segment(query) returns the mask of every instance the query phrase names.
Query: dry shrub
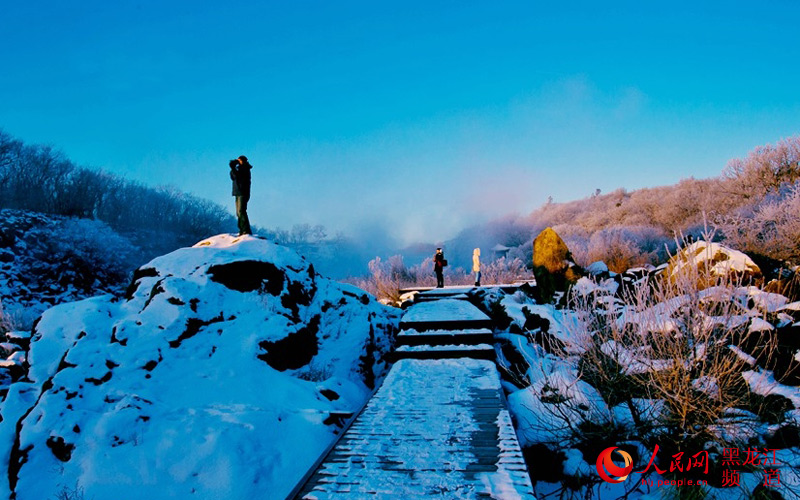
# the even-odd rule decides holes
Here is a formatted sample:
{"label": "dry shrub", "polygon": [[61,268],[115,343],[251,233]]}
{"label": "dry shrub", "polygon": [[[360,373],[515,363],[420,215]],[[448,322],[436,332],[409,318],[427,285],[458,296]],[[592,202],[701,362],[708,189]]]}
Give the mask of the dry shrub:
{"label": "dry shrub", "polygon": [[[711,454],[709,476],[699,476],[714,485],[721,473],[721,453],[724,448],[746,449],[754,443],[753,435],[764,439],[767,425],[784,422],[786,408],[780,396],[759,396],[769,392],[749,385],[741,373],[760,370],[755,364],[770,366],[778,349],[776,336],[749,330],[749,326],[767,318],[767,313],[748,308],[749,290],[732,275],[711,277],[705,268],[695,268],[695,273],[682,273],[676,280],[643,281],[622,299],[599,287],[588,293],[574,288],[568,297],[572,312],[564,322],[569,341],[551,350],[562,360],[577,366],[577,383],[586,382],[598,392],[610,409],[623,404],[630,412],[632,423],[615,421],[615,413],[609,413],[608,422],[591,419],[575,422],[581,406],[575,399],[563,398],[556,404],[541,405],[545,412],[535,416],[543,428],[560,429],[553,419],[568,419],[563,428],[573,429],[572,437],[549,444],[558,450],[566,446],[578,448],[589,463],[607,446],[626,446],[639,441],[648,451],[659,445],[658,458],[662,460],[682,450],[685,457],[704,450]],[[564,481],[580,481],[575,491],[566,486],[560,495],[570,498],[578,489],[586,499],[599,492],[592,477],[568,478]],[[650,458],[638,456],[636,470],[641,470]],[[703,289],[712,280],[715,286]],[[656,462],[663,470],[666,462]]]}
{"label": "dry shrub", "polygon": [[513,283],[515,280],[529,278],[531,273],[526,269],[524,262],[518,258],[509,259],[502,257],[487,264],[482,264],[481,269],[481,283],[484,285]]}
{"label": "dry shrub", "polygon": [[604,261],[612,272],[622,273],[628,269],[646,264],[653,264],[663,259],[668,238],[662,231],[654,227],[640,226],[614,226],[594,233],[590,238],[587,253],[590,262],[599,261]]}
{"label": "dry shrub", "polygon": [[[674,279],[639,285],[619,304],[600,294],[572,298],[572,305],[579,319],[575,324],[577,337],[584,341],[581,368],[583,376],[595,386],[609,403],[629,403],[635,421],[637,416],[632,399],[641,398],[663,401],[668,411],[660,423],[663,434],[671,440],[675,449],[695,446],[700,450],[706,441],[721,442],[727,438],[718,435],[717,428],[729,408],[750,408],[752,397],[741,372],[752,369],[748,357],[739,355],[752,340],[747,328],[752,319],[745,316],[746,295],[731,276],[711,276],[702,268],[694,268],[694,272],[683,272]],[[767,362],[777,346],[768,340],[759,347],[759,356]],[[705,288],[710,281],[715,283],[715,287]],[[754,427],[758,421],[745,423]],[[743,443],[722,443],[728,445],[738,445]],[[643,427],[644,435],[651,430]]]}

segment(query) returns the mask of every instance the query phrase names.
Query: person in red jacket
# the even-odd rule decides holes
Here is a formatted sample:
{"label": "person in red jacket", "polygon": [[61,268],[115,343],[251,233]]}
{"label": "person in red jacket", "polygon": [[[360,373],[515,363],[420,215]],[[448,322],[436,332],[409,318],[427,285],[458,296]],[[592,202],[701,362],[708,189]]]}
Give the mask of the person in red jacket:
{"label": "person in red jacket", "polygon": [[434,263],[434,272],[437,278],[437,288],[443,288],[444,284],[443,273],[443,268],[447,265],[447,261],[444,258],[442,248],[437,248],[433,259]]}

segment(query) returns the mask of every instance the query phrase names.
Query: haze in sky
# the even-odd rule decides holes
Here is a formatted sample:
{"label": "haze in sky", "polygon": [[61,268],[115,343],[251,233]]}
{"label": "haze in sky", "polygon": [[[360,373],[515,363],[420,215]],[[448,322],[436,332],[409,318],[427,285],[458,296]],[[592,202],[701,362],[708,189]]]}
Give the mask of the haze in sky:
{"label": "haze in sky", "polygon": [[80,1],[5,2],[0,17],[0,128],[26,142],[53,144],[78,164],[102,168],[153,185],[171,185],[233,208],[227,161],[244,153],[254,166],[250,221],[266,228],[307,222],[351,234],[380,225],[401,242],[443,242],[465,226],[510,213],[528,213],[548,199],[564,201],[585,197],[595,191],[671,184],[686,177],[717,176],[730,158],[743,156],[754,147],[800,133],[800,38],[797,33],[800,4],[793,1],[625,2],[454,2],[340,2]]}

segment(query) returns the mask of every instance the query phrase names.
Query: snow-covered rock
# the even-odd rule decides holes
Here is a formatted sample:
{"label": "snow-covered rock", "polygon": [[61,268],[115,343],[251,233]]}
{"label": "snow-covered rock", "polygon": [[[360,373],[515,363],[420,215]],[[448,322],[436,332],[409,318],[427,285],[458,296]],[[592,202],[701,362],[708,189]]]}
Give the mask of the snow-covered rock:
{"label": "snow-covered rock", "polygon": [[528,447],[538,444],[563,444],[575,439],[574,427],[585,421],[601,424],[611,422],[611,412],[598,391],[588,383],[579,379],[574,371],[563,365],[557,367],[550,373],[534,381],[531,386],[512,393],[508,396],[509,410],[516,420],[518,438],[522,447]]}
{"label": "snow-covered rock", "polygon": [[676,255],[671,258],[665,273],[668,279],[675,280],[690,273],[696,273],[702,285],[705,280],[708,286],[713,285],[713,280],[723,277],[727,277],[735,281],[740,280],[745,283],[761,279],[762,275],[760,268],[746,254],[716,243],[710,243],[703,240],[699,240],[689,245]]}
{"label": "snow-covered rock", "polygon": [[0,497],[14,491],[18,500],[54,498],[66,491],[82,491],[86,498],[144,498],[189,498],[196,499],[284,497],[335,436],[343,420],[358,409],[387,368],[383,355],[390,350],[399,315],[356,287],[333,282],[316,274],[312,266],[293,251],[259,238],[221,235],[155,259],[139,269],[124,301],[106,295],[52,308],[43,314],[31,339],[29,383],[15,382],[1,408],[0,441],[6,472],[0,481]]}
{"label": "snow-covered rock", "polygon": [[610,272],[608,267],[606,263],[602,261],[595,261],[585,268],[585,270],[589,275],[593,276],[597,276],[608,277]]}

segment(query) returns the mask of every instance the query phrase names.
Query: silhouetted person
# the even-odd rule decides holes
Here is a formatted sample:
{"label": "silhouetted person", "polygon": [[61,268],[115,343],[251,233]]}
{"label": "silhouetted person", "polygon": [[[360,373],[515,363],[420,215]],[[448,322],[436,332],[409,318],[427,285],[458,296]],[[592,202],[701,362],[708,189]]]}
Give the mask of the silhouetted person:
{"label": "silhouetted person", "polygon": [[238,223],[239,235],[252,234],[247,211],[247,205],[250,199],[251,181],[251,167],[246,156],[242,155],[238,159],[229,161],[230,171],[230,177],[232,181],[232,194],[235,198],[235,206]]}
{"label": "silhouetted person", "polygon": [[475,286],[478,287],[480,286],[481,273],[480,256],[480,248],[475,248],[473,252],[473,271],[475,274]]}
{"label": "silhouetted person", "polygon": [[443,288],[444,284],[443,273],[443,268],[447,265],[447,261],[444,258],[442,248],[437,248],[433,259],[434,263],[434,272],[437,278],[437,288]]}

